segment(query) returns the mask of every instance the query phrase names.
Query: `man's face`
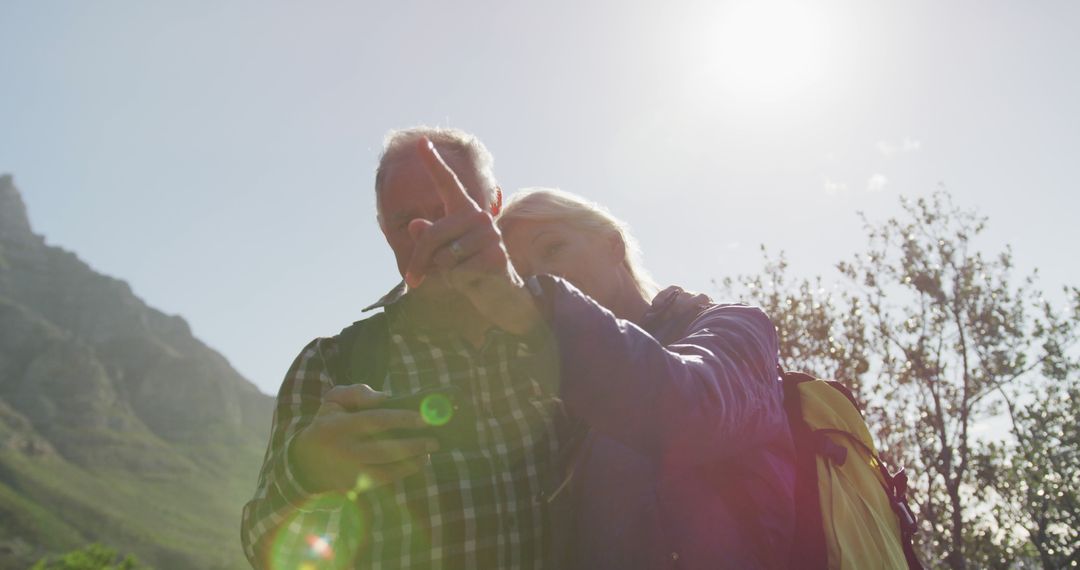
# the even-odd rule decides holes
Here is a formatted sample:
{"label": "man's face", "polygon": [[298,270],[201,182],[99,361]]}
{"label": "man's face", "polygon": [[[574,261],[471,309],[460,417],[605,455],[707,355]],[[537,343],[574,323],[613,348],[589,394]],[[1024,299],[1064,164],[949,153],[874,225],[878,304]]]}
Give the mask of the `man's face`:
{"label": "man's face", "polygon": [[[434,184],[419,157],[411,154],[391,164],[386,172],[379,200],[381,229],[395,255],[399,271],[403,275],[411,259],[415,244],[408,230],[408,223],[414,219],[421,218],[434,222],[445,216],[444,206],[435,189]],[[456,154],[437,147],[449,167],[454,171],[473,199],[485,209],[490,206],[479,175],[467,159]],[[442,279],[435,275],[430,275],[418,289],[431,291],[444,288]]]}

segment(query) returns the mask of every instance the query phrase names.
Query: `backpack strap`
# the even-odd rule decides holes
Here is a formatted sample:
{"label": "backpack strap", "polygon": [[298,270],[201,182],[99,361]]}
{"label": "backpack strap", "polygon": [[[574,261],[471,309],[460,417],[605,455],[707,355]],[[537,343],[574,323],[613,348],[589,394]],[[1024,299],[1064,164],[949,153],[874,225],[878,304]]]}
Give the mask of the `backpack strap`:
{"label": "backpack strap", "polygon": [[332,377],[337,385],[367,384],[376,390],[380,390],[388,369],[389,351],[389,333],[386,312],[380,312],[368,318],[355,322],[341,331],[337,336],[338,350],[334,356],[328,359],[327,366]]}
{"label": "backpack strap", "polygon": [[919,560],[914,547],[914,536],[918,529],[918,520],[909,505],[906,497],[908,478],[903,466],[895,473],[891,473],[880,460],[878,464],[886,483],[886,491],[894,511],[897,515],[901,531],[901,544],[910,570],[923,570],[923,566]]}
{"label": "backpack strap", "polygon": [[813,376],[798,372],[788,372],[778,365],[778,372],[782,382],[784,396],[783,402],[795,445],[795,532],[790,554],[790,567],[811,570],[827,570],[828,562],[818,483],[816,448],[813,434],[803,417],[798,384],[815,380]]}

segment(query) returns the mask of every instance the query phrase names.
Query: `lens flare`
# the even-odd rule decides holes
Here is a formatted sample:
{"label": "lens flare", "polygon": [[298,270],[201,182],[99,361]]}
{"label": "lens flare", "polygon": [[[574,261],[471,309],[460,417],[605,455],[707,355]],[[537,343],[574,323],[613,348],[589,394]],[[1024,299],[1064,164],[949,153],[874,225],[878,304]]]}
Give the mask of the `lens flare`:
{"label": "lens flare", "polygon": [[357,504],[348,500],[345,494],[325,493],[305,501],[303,510],[298,509],[288,514],[279,524],[272,537],[267,568],[271,570],[315,570],[341,568],[355,557],[366,545],[369,539],[369,520]]}
{"label": "lens flare", "polygon": [[374,487],[374,480],[366,473],[360,473],[357,477],[355,484],[352,491],[358,494],[369,490]]}
{"label": "lens flare", "polygon": [[442,426],[448,423],[452,419],[454,411],[453,405],[449,398],[442,394],[430,394],[422,400],[420,407],[420,413],[426,423],[432,426]]}
{"label": "lens flare", "polygon": [[329,540],[325,536],[308,535],[306,539],[310,549],[311,554],[322,559],[327,560],[332,559],[334,555],[333,549],[331,548]]}

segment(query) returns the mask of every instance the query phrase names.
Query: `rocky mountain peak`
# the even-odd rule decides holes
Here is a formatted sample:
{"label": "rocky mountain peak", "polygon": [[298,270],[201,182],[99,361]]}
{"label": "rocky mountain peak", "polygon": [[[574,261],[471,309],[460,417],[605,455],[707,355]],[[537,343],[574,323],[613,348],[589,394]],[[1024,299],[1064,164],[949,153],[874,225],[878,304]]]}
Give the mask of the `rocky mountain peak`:
{"label": "rocky mountain peak", "polygon": [[1,174],[0,179],[0,241],[22,244],[35,244],[43,242],[42,238],[34,234],[31,227],[25,204],[20,193],[14,184],[13,177],[9,174]]}
{"label": "rocky mountain peak", "polygon": [[124,281],[96,272],[72,252],[49,244],[32,230],[25,204],[10,175],[0,175],[0,569],[31,567],[41,556],[92,542],[102,542],[132,553],[161,570],[247,568],[234,531],[242,505],[247,501],[261,463],[273,402],[232,368],[227,359],[195,337],[183,319],[148,306]]}

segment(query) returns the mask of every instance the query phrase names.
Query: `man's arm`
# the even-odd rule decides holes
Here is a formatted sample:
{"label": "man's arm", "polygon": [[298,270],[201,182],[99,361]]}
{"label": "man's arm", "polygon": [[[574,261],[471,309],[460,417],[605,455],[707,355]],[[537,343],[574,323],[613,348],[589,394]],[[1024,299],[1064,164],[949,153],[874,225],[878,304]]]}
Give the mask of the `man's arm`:
{"label": "man's arm", "polygon": [[243,509],[241,536],[245,554],[255,568],[297,567],[289,561],[302,560],[317,546],[310,543],[315,539],[327,540],[328,546],[342,553],[362,537],[340,534],[357,515],[354,501],[348,494],[363,475],[365,488],[389,483],[421,470],[429,452],[438,448],[434,438],[373,439],[383,431],[427,426],[415,411],[376,409],[377,404],[386,396],[365,385],[336,386],[327,371],[324,355],[328,357],[337,349],[332,339],[317,339],[304,348],[291,366],[277,397],[270,439],[254,497]]}
{"label": "man's arm", "polygon": [[312,422],[320,407],[323,395],[332,388],[332,381],[326,372],[319,348],[320,338],[307,345],[296,358],[288,371],[277,396],[270,437],[254,498],[243,507],[241,536],[245,554],[254,568],[270,568],[269,554],[271,539],[284,545],[292,544],[302,549],[303,534],[299,529],[327,532],[327,517],[312,511],[306,514],[301,509],[313,494],[300,483],[287,458],[289,445],[298,432]]}

